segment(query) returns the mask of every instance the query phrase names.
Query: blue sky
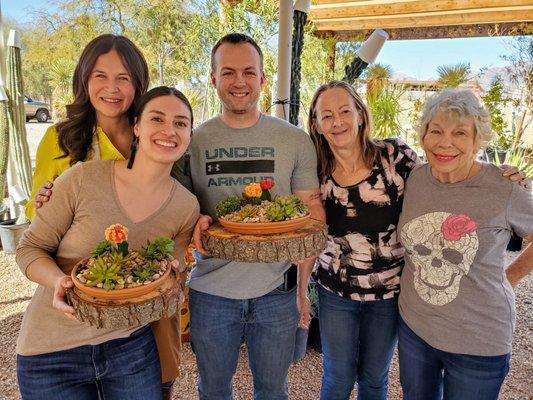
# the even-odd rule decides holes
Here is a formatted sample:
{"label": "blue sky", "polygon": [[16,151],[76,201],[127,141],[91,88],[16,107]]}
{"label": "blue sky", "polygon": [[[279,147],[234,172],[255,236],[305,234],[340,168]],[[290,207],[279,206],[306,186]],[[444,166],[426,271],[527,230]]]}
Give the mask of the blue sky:
{"label": "blue sky", "polygon": [[[483,67],[500,67],[507,64],[500,56],[509,53],[508,38],[495,37],[491,38],[438,39],[430,40],[402,41],[388,41],[383,48],[376,61],[391,66],[394,72],[405,74],[417,79],[428,79],[436,77],[436,68],[442,65],[454,64],[458,62],[469,62],[473,70],[477,70]],[[0,0],[2,7],[2,14],[20,22],[31,22],[31,12],[44,8],[49,9],[51,1],[35,0]]]}

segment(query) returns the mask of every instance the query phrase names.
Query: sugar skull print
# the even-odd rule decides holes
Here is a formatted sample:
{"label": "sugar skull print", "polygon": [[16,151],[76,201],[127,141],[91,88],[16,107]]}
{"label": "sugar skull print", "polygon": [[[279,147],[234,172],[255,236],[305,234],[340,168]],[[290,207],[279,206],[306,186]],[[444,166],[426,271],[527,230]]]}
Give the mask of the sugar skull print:
{"label": "sugar skull print", "polygon": [[440,212],[436,212],[423,215],[412,220],[403,227],[401,234],[401,238],[407,252],[415,267],[414,278],[414,287],[419,296],[428,303],[441,306],[453,301],[458,295],[461,279],[468,274],[479,246],[475,223],[468,215]]}

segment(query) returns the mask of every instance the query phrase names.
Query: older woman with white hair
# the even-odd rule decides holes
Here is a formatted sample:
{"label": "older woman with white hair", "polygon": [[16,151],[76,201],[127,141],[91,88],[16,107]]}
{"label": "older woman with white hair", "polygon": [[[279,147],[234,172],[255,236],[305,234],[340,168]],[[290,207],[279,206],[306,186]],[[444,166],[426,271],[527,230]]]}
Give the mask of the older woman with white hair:
{"label": "older woman with white hair", "polygon": [[400,375],[405,400],[445,398],[449,400],[470,399],[483,400],[496,399],[508,371],[515,318],[513,286],[530,271],[533,263],[533,251],[531,245],[505,270],[505,249],[513,230],[522,237],[533,233],[533,192],[502,176],[501,170],[492,165],[476,161],[476,153],[491,140],[490,115],[471,90],[447,89],[430,99],[422,113],[419,135],[429,163],[414,170],[408,180],[398,229],[401,241],[406,250],[404,270],[401,277],[399,339]]}

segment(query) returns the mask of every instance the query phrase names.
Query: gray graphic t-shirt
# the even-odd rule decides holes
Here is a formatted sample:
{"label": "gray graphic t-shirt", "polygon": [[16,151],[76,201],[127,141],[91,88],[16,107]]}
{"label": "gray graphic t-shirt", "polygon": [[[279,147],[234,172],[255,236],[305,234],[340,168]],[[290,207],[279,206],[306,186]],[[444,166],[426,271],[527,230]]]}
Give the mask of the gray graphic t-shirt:
{"label": "gray graphic t-shirt", "polygon": [[[310,190],[319,188],[317,174],[316,153],[310,138],[305,132],[282,120],[262,114],[260,118],[253,127],[241,129],[230,128],[223,124],[218,117],[208,121],[194,131],[190,147],[192,179],[195,193],[200,203],[202,212],[215,218],[215,207],[218,202],[232,195],[240,195],[247,184],[268,178],[274,180],[275,186],[270,192],[279,195],[287,195],[299,190]],[[195,290],[228,298],[243,299],[262,296],[281,284],[283,275],[290,265],[286,263],[258,264],[234,262],[213,258],[197,259],[197,263],[191,274],[190,286]]]}
{"label": "gray graphic t-shirt", "polygon": [[483,164],[481,171],[471,179],[453,184],[443,184],[433,177],[429,165],[425,165],[412,172],[407,182],[402,213],[398,227],[401,241],[406,250],[405,265],[401,278],[399,303],[401,316],[410,328],[431,346],[447,352],[485,356],[503,355],[510,352],[515,319],[514,293],[506,277],[504,261],[506,246],[513,230],[522,237],[533,232],[533,196],[531,190],[523,188],[503,177],[500,169],[492,165]]}

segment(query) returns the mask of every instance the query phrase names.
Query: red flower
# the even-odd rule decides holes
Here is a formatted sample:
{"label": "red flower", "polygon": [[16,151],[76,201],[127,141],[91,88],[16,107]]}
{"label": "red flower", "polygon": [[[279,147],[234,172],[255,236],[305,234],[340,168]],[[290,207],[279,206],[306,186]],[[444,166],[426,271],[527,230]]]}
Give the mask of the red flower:
{"label": "red flower", "polygon": [[442,224],[442,231],[445,239],[449,241],[455,241],[459,240],[464,236],[476,230],[476,223],[466,215],[460,214],[450,214]]}
{"label": "red flower", "polygon": [[260,180],[260,186],[262,190],[268,190],[274,187],[274,181],[270,179]]}

